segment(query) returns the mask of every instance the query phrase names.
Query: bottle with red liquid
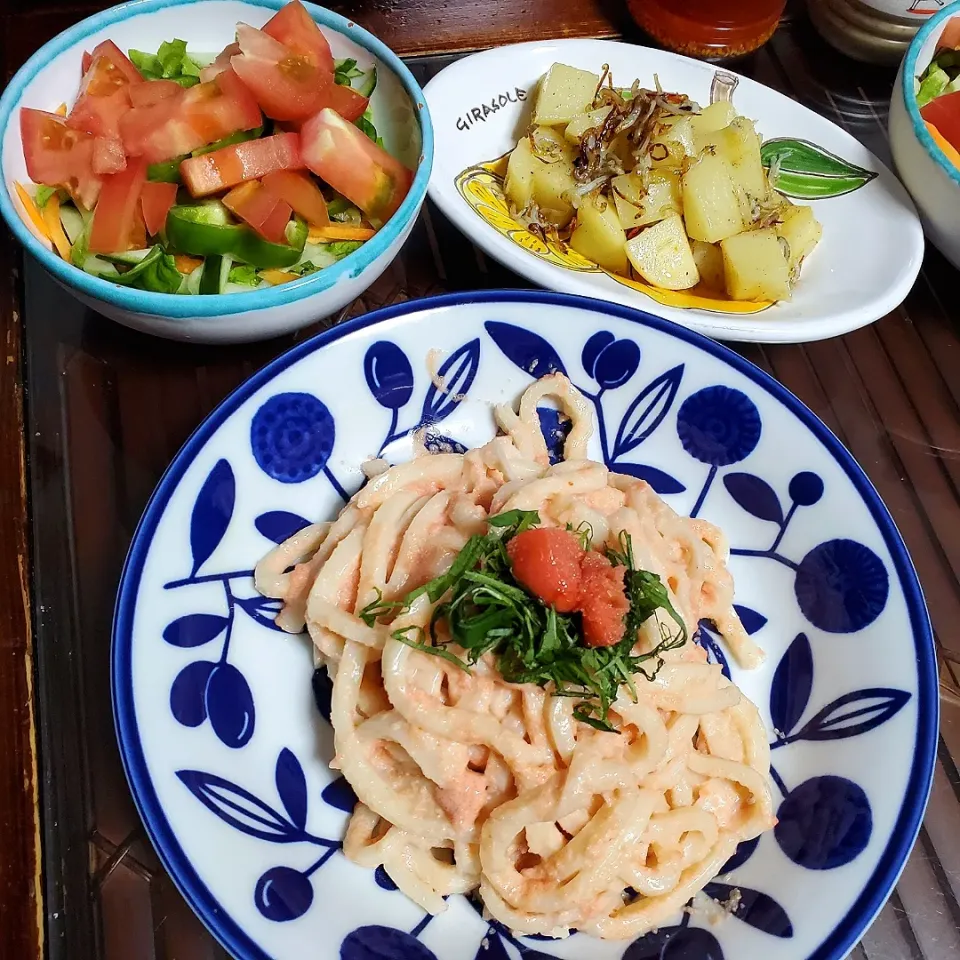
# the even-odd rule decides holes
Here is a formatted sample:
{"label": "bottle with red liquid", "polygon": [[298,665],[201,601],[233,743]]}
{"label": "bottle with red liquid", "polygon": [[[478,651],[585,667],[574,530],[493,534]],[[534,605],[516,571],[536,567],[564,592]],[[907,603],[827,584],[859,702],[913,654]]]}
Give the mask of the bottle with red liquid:
{"label": "bottle with red liquid", "polygon": [[755,50],[768,40],[775,30],[785,7],[785,0],[628,0],[628,7],[636,23],[660,44],[683,54],[704,59],[723,59],[745,55]]}

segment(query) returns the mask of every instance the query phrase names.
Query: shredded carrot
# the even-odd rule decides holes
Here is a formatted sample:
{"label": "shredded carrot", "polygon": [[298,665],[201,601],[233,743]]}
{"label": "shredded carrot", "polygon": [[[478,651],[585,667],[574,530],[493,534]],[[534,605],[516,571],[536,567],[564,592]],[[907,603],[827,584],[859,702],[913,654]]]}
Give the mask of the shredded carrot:
{"label": "shredded carrot", "polygon": [[60,217],[60,202],[59,197],[55,192],[49,198],[42,212],[43,219],[50,237],[57,251],[63,259],[70,261],[71,245],[63,229]]}
{"label": "shredded carrot", "polygon": [[176,255],[174,259],[177,270],[184,274],[192,273],[192,271],[203,264],[203,259],[193,257],[186,255]]}
{"label": "shredded carrot", "polygon": [[45,239],[50,240],[50,236],[43,218],[33,198],[24,186],[20,182],[15,182],[15,189],[29,219],[39,232]]}
{"label": "shredded carrot", "polygon": [[322,227],[311,227],[307,238],[312,242],[352,241],[356,240],[363,241],[370,239],[377,232],[372,228],[335,224]]}
{"label": "shredded carrot", "polygon": [[299,278],[295,275],[279,269],[270,269],[261,271],[260,276],[272,285],[278,285],[295,280]]}
{"label": "shredded carrot", "polygon": [[61,116],[67,116],[67,107],[66,103],[61,103],[56,109],[55,113]]}
{"label": "shredded carrot", "polygon": [[960,154],[949,141],[947,141],[935,126],[929,122],[925,121],[925,125],[934,140],[946,156],[954,166],[960,169]]}

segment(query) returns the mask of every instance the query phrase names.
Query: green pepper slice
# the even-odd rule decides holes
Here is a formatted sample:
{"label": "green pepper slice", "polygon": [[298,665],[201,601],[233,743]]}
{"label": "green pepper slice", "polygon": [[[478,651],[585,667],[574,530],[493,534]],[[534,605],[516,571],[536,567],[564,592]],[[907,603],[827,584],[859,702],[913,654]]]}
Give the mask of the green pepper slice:
{"label": "green pepper slice", "polygon": [[179,169],[181,162],[189,156],[189,154],[185,154],[180,156],[164,161],[148,165],[147,170],[147,180],[154,182],[180,183],[181,181]]}
{"label": "green pepper slice", "polygon": [[279,244],[265,240],[247,226],[231,222],[229,213],[218,200],[192,205],[174,205],[167,214],[166,233],[169,243],[180,252],[196,256],[229,256],[259,268],[276,268],[294,265],[301,256],[308,233],[307,222],[298,217],[287,228],[287,244]]}
{"label": "green pepper slice", "polygon": [[264,128],[262,124],[258,127],[251,130],[243,130],[237,131],[217,141],[198,148],[193,151],[191,156],[196,157],[222,148],[262,137],[263,136]]}

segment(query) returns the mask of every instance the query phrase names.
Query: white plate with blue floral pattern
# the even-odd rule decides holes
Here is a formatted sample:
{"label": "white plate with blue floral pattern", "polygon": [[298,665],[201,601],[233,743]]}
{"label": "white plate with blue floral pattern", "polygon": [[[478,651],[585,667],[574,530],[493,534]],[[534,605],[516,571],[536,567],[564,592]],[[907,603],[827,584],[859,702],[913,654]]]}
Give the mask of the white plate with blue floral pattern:
{"label": "white plate with blue floral pattern", "polygon": [[[406,303],[344,324],[287,352],[238,389],[197,430],[166,472],[137,530],[122,578],[114,628],[113,691],[118,737],[133,795],[161,858],[191,905],[228,950],[242,960],[517,960],[710,960],[842,958],[890,893],[918,830],[930,785],[938,716],[932,636],[916,574],[890,516],[857,464],[817,418],[770,377],[725,348],[664,320],[617,306],[550,293],[493,292]],[[647,479],[676,510],[706,517],[726,530],[740,616],[768,656],[763,668],[732,675],[759,707],[769,732],[779,825],[740,849],[705,893],[720,902],[741,891],[734,915],[713,926],[687,914],[633,943],[515,937],[458,897],[433,919],[398,892],[386,876],[347,863],[339,848],[353,793],[330,769],[329,686],[314,670],[309,642],[275,630],[275,605],[254,591],[250,570],[271,545],[307,522],[331,516],[361,481],[360,463],[374,453],[396,460],[410,456],[413,430],[426,425],[434,443],[475,446],[493,436],[492,403],[516,398],[535,374],[564,370],[596,407],[599,425],[591,454],[617,470]],[[429,350],[438,350],[449,393],[438,392],[426,368]],[[699,636],[711,657],[726,663],[722,646],[706,624]],[[557,438],[556,413],[542,411],[546,435]]]}

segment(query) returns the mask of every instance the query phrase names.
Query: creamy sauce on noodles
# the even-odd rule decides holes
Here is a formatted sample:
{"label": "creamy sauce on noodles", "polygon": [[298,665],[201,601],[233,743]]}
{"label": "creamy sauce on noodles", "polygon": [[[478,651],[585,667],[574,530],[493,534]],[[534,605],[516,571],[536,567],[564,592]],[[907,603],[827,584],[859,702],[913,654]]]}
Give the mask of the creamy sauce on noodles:
{"label": "creamy sauce on noodles", "polygon": [[[393,624],[368,626],[357,613],[378,596],[394,600],[446,570],[472,534],[485,532],[487,516],[514,509],[537,510],[544,526],[590,525],[595,550],[629,532],[638,568],[658,574],[692,636],[701,618],[713,620],[739,664],[753,667],[763,657],[736,617],[725,537],[715,526],[677,515],[647,484],[585,459],[593,419],[588,404],[563,376],[553,375],[535,382],[522,396],[518,412],[505,405],[495,410],[503,435],[470,452],[427,455],[385,470],[378,461],[368,466],[369,481],[332,522],[310,526],[268,554],[256,568],[257,588],[284,603],[276,622],[291,633],[306,629],[334,682],[331,719],[335,736],[335,760],[359,798],[344,840],[345,856],[370,869],[381,865],[404,892],[429,912],[441,912],[449,894],[477,892],[491,915],[518,933],[563,936],[573,927],[603,938],[632,939],[669,921],[718,871],[739,844],[774,826],[767,739],[757,710],[692,641],[663,655],[666,661],[653,680],[635,676],[636,703],[624,685],[609,714],[620,733],[601,732],[573,718],[573,702],[538,686],[505,683],[489,653],[469,671],[401,643],[390,634],[400,626],[429,624],[433,606],[423,594]],[[550,466],[535,407],[544,397],[554,398],[572,422],[563,462]],[[637,654],[657,645],[662,609],[638,630]]]}

